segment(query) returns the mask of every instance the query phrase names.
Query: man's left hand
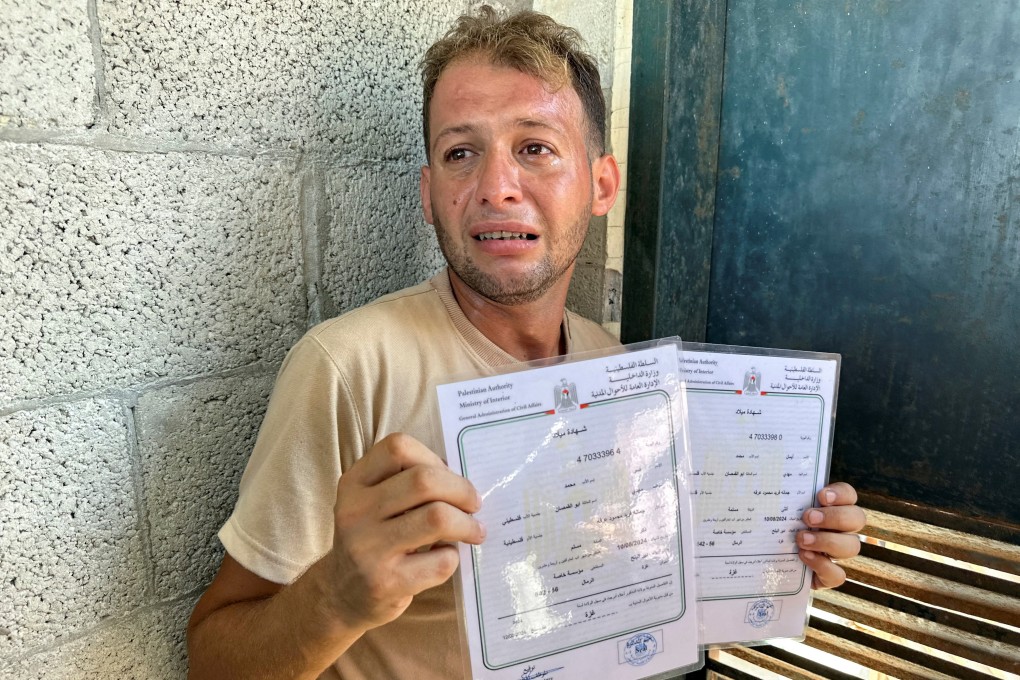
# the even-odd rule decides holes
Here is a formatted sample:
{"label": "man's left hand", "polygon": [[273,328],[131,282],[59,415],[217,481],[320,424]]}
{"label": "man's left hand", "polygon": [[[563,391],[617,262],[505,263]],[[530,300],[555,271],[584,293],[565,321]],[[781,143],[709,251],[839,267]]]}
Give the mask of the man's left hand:
{"label": "man's left hand", "polygon": [[846,581],[846,572],[834,561],[854,557],[860,552],[860,541],[857,533],[865,526],[865,512],[857,506],[857,493],[853,487],[843,482],[828,484],[817,496],[820,507],[809,508],[803,515],[803,520],[810,529],[798,532],[799,558],[814,571],[812,587],[820,589],[837,587]]}

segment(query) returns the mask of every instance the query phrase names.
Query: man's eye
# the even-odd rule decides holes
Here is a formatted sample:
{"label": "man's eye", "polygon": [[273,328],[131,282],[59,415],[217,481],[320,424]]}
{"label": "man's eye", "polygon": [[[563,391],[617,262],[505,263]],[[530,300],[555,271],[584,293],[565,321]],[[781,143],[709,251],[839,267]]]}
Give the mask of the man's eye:
{"label": "man's eye", "polygon": [[551,150],[543,144],[537,143],[526,144],[523,150],[525,154],[534,155],[541,155],[551,153]]}
{"label": "man's eye", "polygon": [[454,148],[446,153],[445,157],[447,161],[459,161],[464,159],[468,157],[470,153],[467,149],[461,148]]}

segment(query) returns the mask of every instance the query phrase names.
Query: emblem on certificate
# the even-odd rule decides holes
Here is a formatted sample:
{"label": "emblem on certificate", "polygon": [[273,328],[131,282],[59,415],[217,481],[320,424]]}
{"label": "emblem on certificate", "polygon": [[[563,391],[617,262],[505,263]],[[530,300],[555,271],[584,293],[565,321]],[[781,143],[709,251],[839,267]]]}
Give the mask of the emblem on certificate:
{"label": "emblem on certificate", "polygon": [[554,408],[557,412],[575,410],[579,404],[576,386],[574,382],[569,382],[565,379],[561,379],[560,384],[554,390]]}
{"label": "emblem on certificate", "polygon": [[746,372],[745,371],[743,386],[743,393],[747,395],[759,395],[761,391],[761,371],[753,366]]}

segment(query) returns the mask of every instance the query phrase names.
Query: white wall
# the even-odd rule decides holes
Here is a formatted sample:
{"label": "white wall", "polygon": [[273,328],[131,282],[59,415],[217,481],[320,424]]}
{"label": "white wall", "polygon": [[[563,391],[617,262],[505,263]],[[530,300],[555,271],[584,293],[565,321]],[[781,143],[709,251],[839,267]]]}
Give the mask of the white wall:
{"label": "white wall", "polygon": [[[417,59],[469,3],[464,0],[305,0],[268,7],[239,0],[154,0],[142,3],[123,0],[4,0],[0,13],[0,672],[3,678],[172,678],[184,675],[183,629],[193,603],[210,579],[222,553],[214,534],[228,513],[280,360],[308,326],[392,290],[418,282],[442,266],[431,230],[421,220],[416,190],[421,150]],[[571,296],[596,300],[587,311],[598,319],[604,290],[581,286]],[[595,233],[589,274],[604,266],[605,234]],[[613,53],[611,30],[593,46],[600,56]]]}

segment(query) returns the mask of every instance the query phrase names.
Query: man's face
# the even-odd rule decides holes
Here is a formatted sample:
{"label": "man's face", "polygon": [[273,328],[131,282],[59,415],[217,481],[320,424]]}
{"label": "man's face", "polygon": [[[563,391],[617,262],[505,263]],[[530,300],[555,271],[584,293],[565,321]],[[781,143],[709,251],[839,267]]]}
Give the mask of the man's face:
{"label": "man's face", "polygon": [[586,142],[586,122],[579,97],[568,85],[552,93],[543,81],[513,69],[495,66],[483,61],[458,60],[448,66],[438,80],[430,106],[429,140],[431,164],[422,169],[421,192],[426,221],[435,226],[440,246],[455,275],[480,295],[501,304],[519,304],[534,301],[558,284],[565,291],[575,259],[583,243],[591,215],[606,214],[614,201],[619,181],[618,168],[610,155],[590,162]]}

